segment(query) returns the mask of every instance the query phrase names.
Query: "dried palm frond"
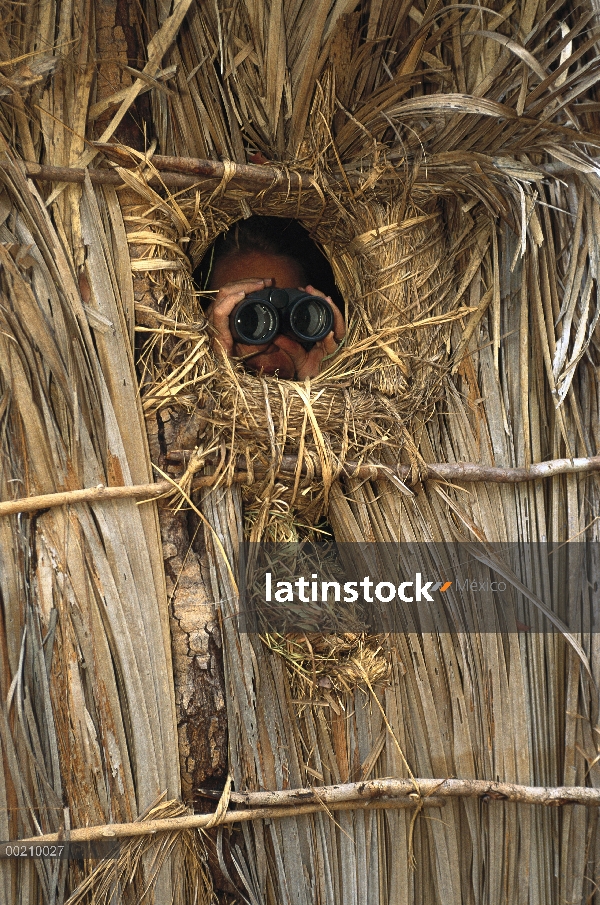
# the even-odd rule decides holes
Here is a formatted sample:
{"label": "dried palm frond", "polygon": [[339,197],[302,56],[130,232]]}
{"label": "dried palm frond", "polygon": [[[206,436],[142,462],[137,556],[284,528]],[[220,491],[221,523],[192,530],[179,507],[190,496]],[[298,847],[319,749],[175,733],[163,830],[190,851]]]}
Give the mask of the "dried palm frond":
{"label": "dried palm frond", "polygon": [[[179,784],[169,641],[160,604],[165,594],[157,526],[153,514],[129,502],[99,507],[84,505],[38,513],[32,519],[3,518],[0,575],[5,658],[2,673],[4,729],[1,744],[8,770],[2,780],[6,805],[5,838],[110,819],[131,819],[165,787],[176,796]],[[150,473],[140,413],[134,421],[129,413],[138,411],[133,381],[131,348],[124,312],[127,285],[118,287],[109,216],[111,198],[104,210],[106,228],[89,183],[71,209],[79,211],[79,243],[87,245],[86,264],[76,282],[72,247],[53,224],[36,189],[23,178],[17,163],[6,153],[0,179],[8,216],[0,228],[0,396],[3,400],[1,482],[3,498],[101,483],[136,482]],[[61,901],[82,875],[78,864],[43,862],[35,873],[25,864],[11,877],[4,862],[4,886],[17,885],[6,901]],[[142,872],[125,895],[136,901],[144,883]],[[172,884],[165,873],[157,888],[168,891]]]}
{"label": "dried palm frond", "polygon": [[[161,833],[156,836],[142,836],[119,843],[117,856],[105,858],[98,863],[67,901],[66,905],[82,905],[86,902],[103,905],[122,897],[125,890],[136,885],[142,871],[146,877],[146,889],[140,892],[139,902],[151,901],[157,878],[168,862],[175,890],[172,901],[197,905],[210,905],[216,901],[208,878],[205,846],[199,832],[192,830],[180,830],[169,833]],[[187,813],[187,809],[177,800],[160,802],[148,810],[140,819],[146,821],[166,819],[180,816]]]}

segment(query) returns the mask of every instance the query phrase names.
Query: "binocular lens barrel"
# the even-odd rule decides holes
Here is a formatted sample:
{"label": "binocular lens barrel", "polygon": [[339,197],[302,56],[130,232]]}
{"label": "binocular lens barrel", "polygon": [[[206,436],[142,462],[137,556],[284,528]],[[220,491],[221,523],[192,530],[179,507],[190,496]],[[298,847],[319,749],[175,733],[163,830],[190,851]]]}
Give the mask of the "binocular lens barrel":
{"label": "binocular lens barrel", "polygon": [[315,341],[322,338],[332,330],[333,320],[330,307],[327,303],[317,297],[308,297],[295,305],[290,314],[290,325],[294,334],[304,339]]}
{"label": "binocular lens barrel", "polygon": [[251,301],[250,304],[242,304],[234,315],[235,331],[241,342],[252,344],[262,344],[271,341],[277,333],[279,325],[279,320],[276,309],[268,303],[263,302]]}

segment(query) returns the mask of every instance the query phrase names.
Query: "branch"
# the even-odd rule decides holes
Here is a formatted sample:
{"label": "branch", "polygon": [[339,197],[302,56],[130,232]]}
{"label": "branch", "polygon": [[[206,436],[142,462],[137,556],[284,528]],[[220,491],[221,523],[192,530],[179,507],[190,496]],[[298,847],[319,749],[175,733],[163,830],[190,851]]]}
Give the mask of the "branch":
{"label": "branch", "polygon": [[[175,157],[159,155],[153,155],[150,160],[150,165],[159,171],[173,173],[221,179],[227,174],[233,173],[233,178],[259,186],[270,186],[277,184],[294,189],[300,187],[307,189],[312,187],[311,177],[281,167],[259,164],[242,164],[227,160],[226,164],[220,161],[183,157]],[[127,150],[114,144],[97,142],[93,144],[109,158],[123,167],[137,167],[142,160],[135,157]]]}
{"label": "branch", "polygon": [[600,806],[600,789],[587,787],[540,787],[519,785],[485,780],[443,779],[383,779],[329,786],[277,791],[255,792],[230,792],[230,802],[253,807],[264,807],[285,806],[310,802],[323,803],[329,807],[337,803],[351,801],[388,799],[417,794],[424,798],[434,795],[439,798],[456,797],[483,798],[549,806],[558,806],[568,804],[580,804],[590,806]]}
{"label": "branch", "polygon": [[[151,164],[160,171],[160,175],[146,170],[142,178],[150,185],[156,187],[165,186],[179,188],[195,186],[208,179],[219,181],[227,174],[232,185],[261,189],[278,187],[285,191],[311,188],[312,184],[308,176],[272,166],[243,164],[187,158],[175,158],[155,156],[151,160]],[[41,165],[35,162],[26,161],[21,163],[27,176],[42,181],[61,183],[84,183],[86,170],[82,168]],[[89,168],[88,172],[92,183],[122,186],[126,183],[118,173],[110,169]],[[140,163],[114,145],[109,145],[111,157],[116,158],[121,166],[132,169]],[[0,160],[0,168],[6,168],[9,164]]]}
{"label": "branch", "polygon": [[[588,473],[600,471],[600,456],[583,458],[558,459],[518,468],[504,468],[480,465],[473,463],[431,463],[421,468],[421,481],[432,480],[502,483],[517,483],[556,476],[561,474]],[[176,484],[168,481],[154,483],[113,487],[99,487],[27,497],[0,503],[0,517],[23,512],[32,512],[54,507],[84,502],[99,502],[124,498],[153,500],[177,489]],[[379,464],[360,465],[352,461],[346,461],[341,473],[350,478],[378,480],[384,478],[404,481],[411,475],[411,466],[403,465],[395,469]],[[295,474],[298,459],[293,456],[283,456],[278,474],[283,477]],[[222,476],[222,472],[217,475],[197,477],[192,484],[192,490],[214,485]],[[168,454],[170,462],[184,462],[189,455],[187,451],[175,450]],[[233,483],[243,483],[248,481],[248,471],[235,471],[228,479]],[[254,469],[255,478],[266,475],[265,469]],[[315,466],[315,475],[320,476],[320,468]]]}
{"label": "branch", "polygon": [[[194,815],[72,829],[69,835],[69,842],[91,842],[111,838],[127,838],[256,820],[292,817],[312,813],[370,808],[379,809],[384,808],[441,807],[447,798],[477,798],[556,807],[571,804],[600,807],[600,789],[585,787],[536,787],[482,780],[440,779],[383,779],[348,784],[280,791],[231,793],[230,801],[253,805],[245,810],[225,812],[221,818],[214,820],[214,814]],[[12,841],[25,845],[39,845],[66,842],[63,832]]]}
{"label": "branch", "polygon": [[[0,517],[25,512],[33,512],[59,506],[75,504],[85,502],[101,502],[122,499],[134,499],[153,500],[172,492],[177,492],[177,485],[173,482],[164,480],[159,482],[137,485],[117,486],[107,487],[100,485],[94,488],[89,488],[28,497],[0,503]],[[222,475],[215,476],[211,475],[194,478],[192,485],[192,490],[213,485]],[[248,479],[248,474],[244,472],[237,472],[234,476],[234,482],[243,482]]]}
{"label": "branch", "polygon": [[438,478],[470,482],[513,483],[519,483],[562,474],[585,473],[600,471],[600,456],[556,459],[521,467],[508,468],[488,466],[483,466],[473,463],[437,463],[426,466],[425,478]]}
{"label": "branch", "polygon": [[[192,158],[154,155],[150,161],[152,167],[160,172],[160,176],[146,170],[145,179],[149,185],[182,188],[194,186],[206,179],[221,181],[227,173],[233,186],[245,186],[249,188],[280,188],[286,191],[301,188],[308,191],[314,186],[308,175],[268,165],[244,164]],[[48,166],[26,160],[23,164],[27,176],[42,181],[62,183],[83,183],[85,178],[84,168]],[[114,144],[95,142],[94,146],[110,159],[125,168],[134,169],[143,161],[136,158],[128,151]],[[87,171],[93,184],[125,185],[120,175],[108,169],[91,168]],[[575,167],[559,162],[536,168],[553,175],[572,172]],[[354,174],[347,174],[346,178],[352,184],[359,184],[359,177]],[[577,170],[595,172],[593,164],[587,167],[583,163]],[[335,182],[341,181],[339,177],[329,176]],[[7,163],[0,161],[0,167],[5,167]]]}
{"label": "branch", "polygon": [[[84,183],[86,170],[82,168],[50,166],[25,161],[24,168],[26,176],[41,181],[61,183]],[[150,185],[155,187],[163,185],[170,187],[183,188],[194,186],[199,183],[200,178],[196,176],[166,172],[159,177],[154,174],[147,174],[145,180]],[[118,173],[110,169],[89,168],[87,171],[92,183],[124,186],[125,182]],[[1,161],[0,167],[6,166]]]}
{"label": "branch", "polygon": [[159,832],[169,832],[218,826],[262,819],[276,819],[320,812],[368,809],[400,809],[420,807],[443,807],[445,803],[444,799],[434,796],[421,800],[418,795],[411,797],[405,795],[403,798],[383,800],[345,801],[325,805],[319,802],[289,806],[262,807],[237,811],[227,811],[219,820],[214,820],[214,814],[186,815],[178,817],[146,820],[128,823],[102,825],[70,830],[68,841],[63,832],[42,835],[0,844],[0,855],[4,845],[17,842],[21,845],[44,845],[56,843],[86,843],[110,839],[136,837],[153,835]]}
{"label": "branch", "polygon": [[[504,483],[519,483],[562,474],[600,472],[600,456],[557,459],[517,468],[485,466],[474,463],[421,463],[419,467],[421,481],[438,479],[452,481]],[[342,472],[345,476],[362,479],[398,478],[403,481],[410,477],[412,470],[410,465],[400,465],[396,469],[380,464],[361,464],[348,460],[343,465]],[[279,474],[295,474],[297,467],[297,456],[282,456]],[[166,454],[169,462],[185,464],[192,453],[185,450],[172,450]],[[314,471],[317,476],[321,475],[320,465],[315,462]],[[246,458],[241,457],[239,461],[242,468],[247,468]],[[261,474],[260,470],[255,468],[256,474]],[[302,473],[306,473],[303,466]]]}

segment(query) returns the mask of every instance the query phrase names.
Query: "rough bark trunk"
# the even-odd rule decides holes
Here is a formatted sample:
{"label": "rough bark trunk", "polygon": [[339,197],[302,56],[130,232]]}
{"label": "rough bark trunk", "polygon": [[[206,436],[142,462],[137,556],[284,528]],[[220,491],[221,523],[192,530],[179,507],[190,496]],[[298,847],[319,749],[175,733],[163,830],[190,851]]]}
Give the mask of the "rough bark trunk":
{"label": "rough bark trunk", "polygon": [[[206,801],[194,791],[200,786],[221,788],[227,772],[227,729],[221,636],[215,607],[203,578],[207,573],[207,566],[202,563],[204,542],[202,526],[194,524],[187,510],[174,511],[169,502],[160,501],[159,511],[169,606],[177,715],[182,793],[187,803],[206,809]],[[175,475],[181,471],[181,466],[172,466],[167,457],[170,449],[191,448],[195,445],[195,431],[190,435],[190,418],[183,413],[167,408],[147,419],[151,458],[164,472]],[[159,303],[149,282],[141,274],[134,282],[135,301],[159,311]]]}
{"label": "rough bark trunk", "polygon": [[[124,0],[101,0],[95,5],[97,54],[99,61],[96,88],[96,103],[112,96],[122,89],[131,86],[133,77],[126,67],[130,67],[138,71],[144,67],[142,27],[142,11],[140,5]],[[149,143],[151,118],[149,95],[145,94],[138,97],[116,130],[115,137],[127,146],[142,150]],[[97,118],[94,124],[94,135],[99,138],[118,106],[116,102]]]}
{"label": "rough bark trunk", "polygon": [[[169,605],[182,791],[186,803],[194,804],[194,789],[201,785],[217,788],[223,785],[227,769],[227,737],[221,643],[214,605],[209,598],[202,577],[201,564],[202,534],[198,531],[193,550],[191,542],[195,527],[190,531],[187,513],[171,511],[169,504],[160,504],[159,510]],[[140,71],[144,65],[144,26],[141,8],[124,0],[102,0],[95,6],[98,71],[95,103],[113,96],[132,83],[133,78],[127,67]],[[147,422],[152,461],[168,472],[173,469],[164,456],[173,444],[189,447],[176,418],[165,410],[158,416],[152,415]],[[152,136],[150,94],[139,96],[114,135],[126,145],[142,149],[150,143]],[[161,311],[161,298],[154,285],[142,273],[133,275],[135,300],[156,311]],[[111,106],[94,122],[94,133],[99,136],[115,112],[116,106]],[[137,196],[121,190],[119,197],[123,209],[140,204]],[[147,250],[130,245],[131,258],[137,258]],[[204,799],[201,810],[207,807]]]}

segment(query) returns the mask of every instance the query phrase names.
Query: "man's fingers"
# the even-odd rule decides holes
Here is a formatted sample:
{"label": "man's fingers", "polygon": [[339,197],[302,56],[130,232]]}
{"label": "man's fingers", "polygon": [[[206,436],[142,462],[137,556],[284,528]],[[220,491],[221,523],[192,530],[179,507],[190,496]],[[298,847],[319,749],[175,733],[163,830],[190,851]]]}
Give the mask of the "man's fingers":
{"label": "man's fingers", "polygon": [[334,318],[334,331],[333,329],[334,341],[337,343],[341,342],[344,338],[346,334],[346,328],[343,316],[337,307],[331,302]]}
{"label": "man's fingers", "polygon": [[209,317],[211,312],[219,312],[219,316],[223,311],[228,316],[236,305],[245,298],[247,294],[264,288],[272,282],[269,278],[238,281],[225,285],[220,288],[209,311]]}
{"label": "man's fingers", "polygon": [[215,329],[216,334],[213,340],[213,345],[216,349],[219,345],[227,355],[232,355],[234,344],[229,325],[229,318],[236,305],[243,301],[247,294],[264,288],[272,283],[271,278],[252,278],[237,281],[226,284],[221,287],[207,312],[208,319]]}
{"label": "man's fingers", "polygon": [[330,355],[334,353],[337,349],[339,343],[336,339],[333,332],[330,332],[321,342],[321,349],[325,355]]}
{"label": "man's fingers", "polygon": [[209,315],[216,326],[217,319],[222,320],[223,318],[227,319],[229,315],[236,305],[244,299],[247,293],[242,290],[229,290],[225,293],[219,292],[213,303],[209,311]]}
{"label": "man's fingers", "polygon": [[229,317],[235,306],[245,298],[245,292],[241,290],[228,293],[219,299],[220,292],[208,312],[208,318],[215,330],[216,334],[213,339],[213,344],[215,348],[220,345],[227,354],[231,355],[233,348],[233,339],[229,325]]}
{"label": "man's fingers", "polygon": [[321,297],[322,298],[327,299],[330,301],[332,300],[321,291],[309,284],[305,287],[303,287],[303,291],[307,292],[309,294]]}
{"label": "man's fingers", "polygon": [[272,278],[260,278],[256,277],[231,282],[219,287],[218,298],[221,293],[225,294],[231,291],[242,291],[244,294],[264,287],[272,284]]}

